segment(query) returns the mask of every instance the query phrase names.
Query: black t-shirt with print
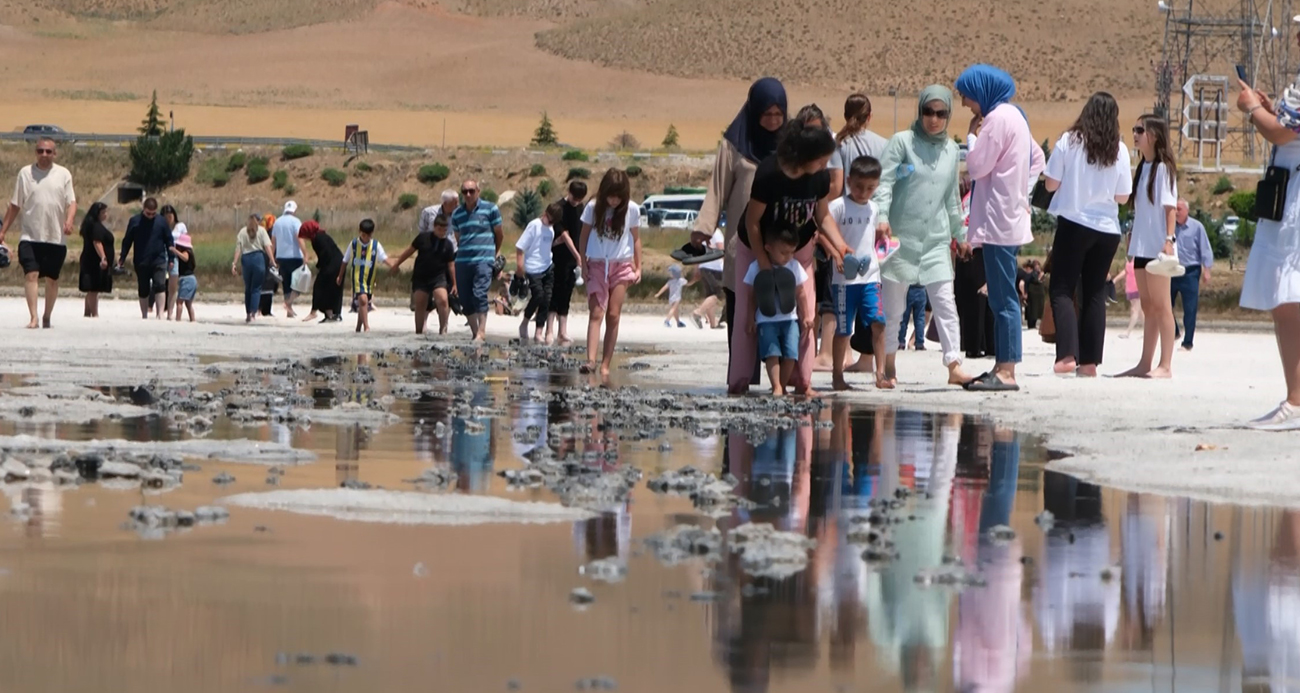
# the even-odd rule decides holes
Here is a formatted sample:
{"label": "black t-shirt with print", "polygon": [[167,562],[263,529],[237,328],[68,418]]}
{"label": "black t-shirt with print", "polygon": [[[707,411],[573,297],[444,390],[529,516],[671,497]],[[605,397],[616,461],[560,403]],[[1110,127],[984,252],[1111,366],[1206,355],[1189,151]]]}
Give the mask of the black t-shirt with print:
{"label": "black t-shirt with print", "polygon": [[[760,220],[760,231],[768,228],[778,220],[786,220],[794,225],[799,235],[799,249],[814,239],[817,228],[815,215],[817,203],[829,194],[830,184],[830,173],[826,170],[794,179],[783,173],[774,154],[766,158],[758,165],[751,189],[751,199],[765,204],[766,208]],[[750,246],[748,234],[743,233],[738,235],[745,245]]]}
{"label": "black t-shirt with print", "polygon": [[418,283],[430,282],[447,273],[448,269],[447,265],[455,259],[456,252],[448,238],[439,238],[431,232],[426,231],[418,234],[411,244],[417,253],[412,276],[413,282]]}

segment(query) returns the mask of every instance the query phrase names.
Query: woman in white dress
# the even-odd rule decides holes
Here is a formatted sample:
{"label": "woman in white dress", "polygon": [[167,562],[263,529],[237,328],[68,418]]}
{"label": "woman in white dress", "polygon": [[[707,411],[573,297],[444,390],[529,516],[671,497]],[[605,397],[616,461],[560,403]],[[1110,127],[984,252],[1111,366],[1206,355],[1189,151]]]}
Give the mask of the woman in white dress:
{"label": "woman in white dress", "polygon": [[1300,163],[1300,110],[1300,84],[1294,84],[1285,91],[1282,102],[1275,107],[1268,97],[1239,81],[1241,89],[1237,102],[1238,107],[1255,127],[1275,148],[1271,165],[1290,171],[1281,221],[1259,219],[1244,278],[1240,305],[1245,308],[1271,312],[1287,390],[1286,397],[1272,412],[1247,424],[1250,429],[1280,431],[1300,429],[1300,172],[1296,171]]}

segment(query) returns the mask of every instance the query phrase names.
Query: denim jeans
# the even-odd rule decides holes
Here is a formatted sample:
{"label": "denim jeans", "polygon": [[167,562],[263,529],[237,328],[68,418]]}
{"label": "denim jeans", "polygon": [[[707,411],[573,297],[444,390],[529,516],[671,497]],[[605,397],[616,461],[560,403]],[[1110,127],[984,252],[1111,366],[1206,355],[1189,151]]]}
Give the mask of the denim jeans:
{"label": "denim jeans", "polygon": [[246,311],[246,315],[254,315],[259,311],[262,287],[266,277],[267,266],[266,255],[261,251],[256,251],[241,255],[242,274],[244,283],[244,299]]}
{"label": "denim jeans", "polygon": [[984,244],[983,251],[989,305],[994,315],[994,338],[996,362],[1016,364],[1022,361],[1022,313],[1016,283],[1018,246],[1001,246]]}
{"label": "denim jeans", "polygon": [[907,328],[910,316],[914,326],[914,344],[917,349],[923,348],[925,340],[925,310],[927,302],[927,296],[926,287],[918,284],[909,286],[907,294],[907,300],[901,319],[898,340],[899,347],[906,347]]}
{"label": "denim jeans", "polygon": [[1184,276],[1171,279],[1171,307],[1181,293],[1183,304],[1183,314],[1185,328],[1182,345],[1187,348],[1192,348],[1197,317],[1199,298],[1199,288],[1202,271],[1201,266],[1187,266]]}

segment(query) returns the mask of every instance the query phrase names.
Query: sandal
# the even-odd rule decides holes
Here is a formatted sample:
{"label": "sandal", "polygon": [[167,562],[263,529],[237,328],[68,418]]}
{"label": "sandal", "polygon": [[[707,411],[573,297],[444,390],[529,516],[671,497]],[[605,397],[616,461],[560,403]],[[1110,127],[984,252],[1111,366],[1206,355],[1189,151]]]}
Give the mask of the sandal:
{"label": "sandal", "polygon": [[785,267],[774,267],[772,273],[778,308],[781,314],[793,314],[796,309],[796,291],[797,287],[794,274],[791,270]]}
{"label": "sandal", "polygon": [[963,388],[969,391],[976,392],[1006,392],[1019,391],[1019,384],[1006,383],[999,378],[992,372],[988,372],[964,384]]}
{"label": "sandal", "polygon": [[763,315],[769,317],[775,317],[779,312],[775,270],[760,270],[755,277],[753,284],[758,311]]}

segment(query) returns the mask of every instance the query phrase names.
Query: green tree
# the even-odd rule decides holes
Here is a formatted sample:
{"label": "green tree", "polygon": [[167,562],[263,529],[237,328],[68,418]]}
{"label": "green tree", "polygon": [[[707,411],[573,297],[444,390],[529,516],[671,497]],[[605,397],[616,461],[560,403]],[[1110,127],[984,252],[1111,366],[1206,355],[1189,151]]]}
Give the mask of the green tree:
{"label": "green tree", "polygon": [[666,134],[662,142],[662,146],[666,149],[676,149],[679,145],[679,134],[674,124],[670,124]]}
{"label": "green tree", "polygon": [[549,118],[548,114],[544,110],[541,121],[535,131],[531,143],[534,146],[547,147],[556,146],[558,143],[558,135],[554,128],[552,123]]}
{"label": "green tree", "polygon": [[143,136],[150,137],[161,136],[165,130],[163,126],[161,114],[157,101],[157,92],[154,90],[149,108],[141,126],[138,131]]}
{"label": "green tree", "polygon": [[514,199],[514,210],[512,216],[512,220],[516,226],[522,230],[534,219],[540,217],[544,209],[543,199],[539,193],[531,189],[522,189]]}
{"label": "green tree", "polygon": [[150,190],[156,190],[183,180],[188,173],[194,149],[193,139],[185,133],[184,129],[178,129],[174,131],[156,136],[141,135],[130,148],[130,156],[132,167],[128,178]]}

